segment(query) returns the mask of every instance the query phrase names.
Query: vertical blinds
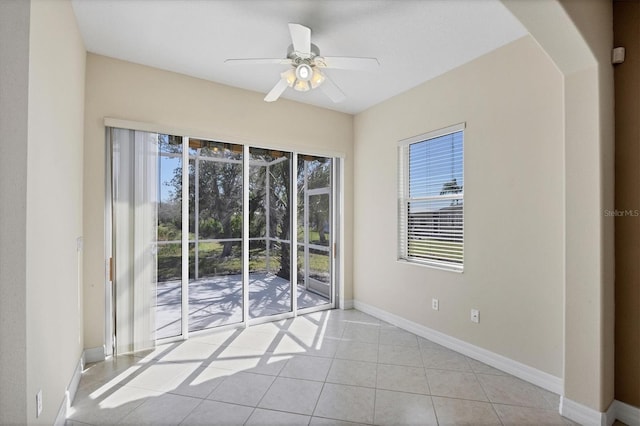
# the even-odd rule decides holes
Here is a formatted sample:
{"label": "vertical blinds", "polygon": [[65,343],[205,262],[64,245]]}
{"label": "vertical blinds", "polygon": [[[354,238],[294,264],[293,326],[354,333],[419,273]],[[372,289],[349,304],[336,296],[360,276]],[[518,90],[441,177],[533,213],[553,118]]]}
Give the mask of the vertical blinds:
{"label": "vertical blinds", "polygon": [[463,124],[399,142],[399,152],[398,243],[399,259],[414,261],[462,271],[463,259],[464,223]]}

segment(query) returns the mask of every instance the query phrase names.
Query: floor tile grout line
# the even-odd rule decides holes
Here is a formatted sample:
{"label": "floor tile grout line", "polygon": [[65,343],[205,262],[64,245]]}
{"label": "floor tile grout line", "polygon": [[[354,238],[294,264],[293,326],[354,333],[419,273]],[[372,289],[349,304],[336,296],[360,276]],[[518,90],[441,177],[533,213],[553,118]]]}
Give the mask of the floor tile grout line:
{"label": "floor tile grout line", "polygon": [[315,415],[311,417],[319,418],[323,419],[336,421],[345,422],[351,423],[359,425],[372,425],[374,424],[364,422],[352,421],[347,421],[335,418],[336,417],[332,417],[320,416]]}
{"label": "floor tile grout line", "polygon": [[503,420],[496,409],[495,405],[492,403],[491,402],[491,407],[493,411],[498,419],[499,422],[504,426],[504,422]]}
{"label": "floor tile grout line", "polygon": [[[478,376],[477,372],[474,370],[472,365],[467,361],[467,362],[470,366],[474,376],[476,380],[479,384],[481,389],[482,389],[483,393],[487,399],[491,404],[493,408],[495,412],[495,407],[493,407],[493,403],[490,398],[487,391]],[[497,411],[496,414],[497,416]]]}
{"label": "floor tile grout line", "polygon": [[434,400],[433,399],[433,395],[429,395],[429,397],[431,401],[432,406],[434,415],[436,420],[436,424],[439,425],[440,423],[438,419],[438,416]]}
{"label": "floor tile grout line", "polygon": [[201,399],[201,401],[179,422],[178,425],[179,426],[183,425],[184,422],[197,408],[203,404],[205,400],[203,399]]}
{"label": "floor tile grout line", "polygon": [[[314,416],[323,393],[326,383],[326,381],[323,383],[317,398],[310,416],[312,417]],[[329,368],[329,371],[327,372],[327,376],[330,370]]]}
{"label": "floor tile grout line", "polygon": [[257,403],[256,402],[255,406],[251,408],[253,408],[251,413],[247,418],[243,424],[246,425],[247,423],[251,418],[254,414],[258,408],[258,406],[261,401],[264,397],[275,381],[275,378],[273,381]]}
{"label": "floor tile grout line", "polygon": [[374,384],[375,382],[374,397],[373,415],[372,422],[374,424],[376,424],[376,408],[378,393],[378,365],[379,365],[376,361],[375,375],[375,379]]}
{"label": "floor tile grout line", "polygon": [[[315,403],[312,411],[310,415],[308,424],[310,424],[313,418],[316,411],[324,390],[326,383],[326,381],[333,365],[335,359],[335,355],[336,353],[334,352],[334,356],[330,358],[331,360],[330,364],[326,374],[319,393]],[[343,336],[346,328],[345,326],[340,334],[340,339]],[[336,347],[336,351],[337,353],[337,349]]]}
{"label": "floor tile grout line", "polygon": [[378,390],[376,387],[374,390],[374,400],[372,418],[372,422],[375,426],[376,422],[376,407],[378,394]]}
{"label": "floor tile grout line", "polygon": [[[512,403],[507,402],[493,401],[489,396],[486,390],[485,386],[478,376],[502,377],[509,378],[513,378],[527,385],[533,386],[534,388],[538,388],[538,387],[530,383],[516,377],[508,375],[509,376],[495,375],[484,373],[474,373],[475,375],[489,401],[492,405],[494,404],[510,406],[515,407],[536,409],[556,412],[557,410],[555,408],[545,408],[537,406]],[[548,407],[548,402],[542,394],[540,396]]]}

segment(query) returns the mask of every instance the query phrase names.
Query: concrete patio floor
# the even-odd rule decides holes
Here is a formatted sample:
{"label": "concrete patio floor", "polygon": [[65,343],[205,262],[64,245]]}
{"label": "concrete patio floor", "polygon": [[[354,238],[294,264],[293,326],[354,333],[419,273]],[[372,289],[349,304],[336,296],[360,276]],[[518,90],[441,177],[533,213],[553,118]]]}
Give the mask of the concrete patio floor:
{"label": "concrete patio floor", "polygon": [[[242,275],[229,275],[189,281],[189,330],[194,331],[241,322],[242,318]],[[291,311],[290,282],[273,274],[263,273],[251,273],[249,280],[249,318],[258,318]],[[157,284],[156,329],[156,339],[177,336],[181,331],[181,281],[169,281]],[[329,304],[329,299],[318,294],[305,289],[304,285],[297,285],[297,304],[299,309]]]}

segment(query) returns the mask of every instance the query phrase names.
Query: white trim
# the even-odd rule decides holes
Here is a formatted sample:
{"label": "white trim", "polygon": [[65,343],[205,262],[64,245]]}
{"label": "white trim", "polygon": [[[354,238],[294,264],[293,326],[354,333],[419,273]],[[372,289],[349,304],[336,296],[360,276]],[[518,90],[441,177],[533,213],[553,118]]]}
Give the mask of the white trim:
{"label": "white trim", "polygon": [[299,308],[298,311],[297,315],[304,315],[312,313],[324,311],[333,309],[331,303],[325,303],[325,304],[303,308]]}
{"label": "white trim", "polygon": [[80,358],[75,369],[69,384],[65,391],[64,397],[55,420],[54,423],[55,426],[64,426],[69,413],[69,409],[75,397],[84,367],[84,360],[86,357],[86,350]]}
{"label": "white trim", "polygon": [[85,349],[83,353],[83,363],[86,364],[90,363],[103,361],[106,359],[105,350],[105,346],[100,346],[102,347],[97,347],[93,348]]}
{"label": "white trim", "polygon": [[279,313],[271,315],[256,317],[257,318],[249,318],[246,323],[247,327],[273,322],[294,318],[295,316],[293,311],[289,311],[287,312]]}
{"label": "white trim", "polygon": [[[584,426],[607,426],[613,423],[614,416],[611,416],[606,413],[601,412],[571,400],[561,395],[559,411],[561,415]],[[608,417],[611,417],[611,423],[607,423]]]}
{"label": "white trim", "polygon": [[589,426],[611,426],[617,419],[629,426],[640,426],[640,408],[632,406],[623,402],[616,400],[613,401],[606,412],[601,412],[564,397],[561,397],[560,406],[560,413],[561,415],[581,424]]}
{"label": "white trim", "polygon": [[183,339],[187,339],[189,335],[189,223],[190,219],[189,214],[189,203],[183,200],[189,200],[189,191],[190,187],[189,176],[189,137],[182,135],[182,156],[181,164],[182,168],[181,183],[182,188],[181,201],[181,337]]}
{"label": "white trim", "polygon": [[248,327],[249,317],[249,237],[250,233],[249,218],[249,209],[250,165],[250,150],[248,145],[243,145],[243,172],[242,195],[243,199],[242,204],[242,213],[243,217],[242,224],[242,296],[243,300],[242,305],[242,320],[244,327]]}
{"label": "white trim", "polygon": [[353,304],[356,309],[397,326],[403,329],[484,363],[557,394],[563,394],[563,379],[506,357],[424,326],[360,301],[354,300]]}
{"label": "white trim", "polygon": [[609,417],[608,420],[612,420],[607,424],[612,424],[615,419],[625,423],[629,426],[640,426],[640,408],[630,405],[618,400],[614,400],[607,414],[612,411],[613,416]]}
{"label": "white trim", "polygon": [[[295,150],[291,155],[291,159],[289,168],[290,172],[289,187],[290,192],[289,197],[290,220],[289,239],[289,250],[290,262],[289,269],[290,277],[291,307],[294,317],[298,315],[297,295],[298,257],[297,258],[298,250],[298,220],[298,178],[297,180],[298,172],[297,166],[298,164],[298,154]],[[267,237],[269,237],[269,229],[267,226]],[[307,208],[305,198],[305,209]]]}
{"label": "white trim", "polygon": [[464,272],[462,265],[459,267],[447,264],[439,263],[438,262],[412,258],[407,259],[399,258],[395,261],[400,264],[416,266],[424,268],[436,269],[444,271],[453,272],[463,274]]}
{"label": "white trim", "polygon": [[466,129],[466,123],[464,122],[458,124],[439,129],[407,138],[403,139],[398,142],[398,146],[404,146],[424,141],[430,139],[451,134]]}
{"label": "white trim", "polygon": [[[333,266],[334,270],[333,275],[333,302],[334,307],[344,306],[344,297],[346,285],[345,273],[346,265],[345,257],[346,245],[345,228],[346,230],[345,205],[345,160],[336,158],[334,164],[337,169],[334,175],[336,179],[334,184],[336,204],[334,210],[335,215],[334,220],[337,226],[334,231],[334,239],[337,235],[337,246],[333,248],[337,251],[337,259],[334,253]],[[349,284],[353,290],[353,280],[351,279]]]}
{"label": "white trim", "polygon": [[616,402],[618,402],[614,400],[610,405],[608,409],[604,414],[603,425],[610,426],[616,421],[617,413],[617,407]]}

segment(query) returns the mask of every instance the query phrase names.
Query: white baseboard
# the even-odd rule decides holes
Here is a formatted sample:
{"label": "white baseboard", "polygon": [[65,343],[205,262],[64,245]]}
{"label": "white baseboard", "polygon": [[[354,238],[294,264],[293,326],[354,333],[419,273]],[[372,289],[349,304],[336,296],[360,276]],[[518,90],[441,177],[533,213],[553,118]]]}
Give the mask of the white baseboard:
{"label": "white baseboard", "polygon": [[106,357],[105,356],[105,346],[100,347],[85,349],[83,356],[84,362],[86,364],[96,362],[104,361]]}
{"label": "white baseboard", "polygon": [[614,423],[616,416],[615,409],[615,405],[612,403],[607,412],[602,412],[586,406],[562,396],[561,395],[560,408],[560,414],[565,417],[584,426],[610,426]]}
{"label": "white baseboard", "polygon": [[559,395],[563,394],[563,379],[482,348],[419,324],[365,303],[355,300],[354,307],[359,310],[415,334],[489,365]]}
{"label": "white baseboard", "polygon": [[612,409],[609,410],[613,412],[613,419],[616,419],[630,426],[640,426],[640,408],[633,406],[617,400],[612,403]]}
{"label": "white baseboard", "polygon": [[69,409],[72,403],[78,388],[82,373],[84,369],[84,352],[78,362],[68,386],[65,392],[64,398],[60,407],[54,423],[55,426],[64,426],[68,415]]}

